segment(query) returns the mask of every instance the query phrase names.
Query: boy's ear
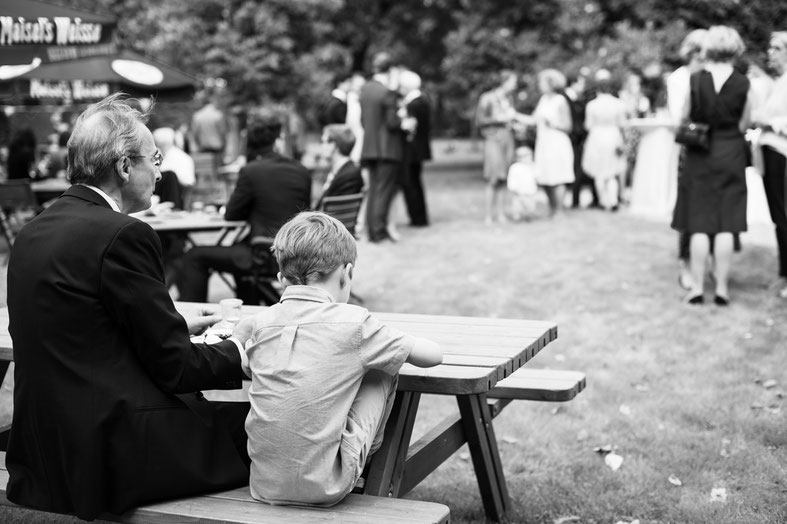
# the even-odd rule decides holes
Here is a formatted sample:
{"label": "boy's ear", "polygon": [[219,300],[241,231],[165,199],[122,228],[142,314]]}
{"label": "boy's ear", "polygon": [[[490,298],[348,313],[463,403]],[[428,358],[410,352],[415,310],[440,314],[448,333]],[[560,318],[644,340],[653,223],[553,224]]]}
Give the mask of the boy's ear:
{"label": "boy's ear", "polygon": [[277,275],[277,279],[282,286],[286,288],[287,286],[291,285],[291,284],[287,278],[282,276],[282,272],[278,272]]}
{"label": "boy's ear", "polygon": [[354,267],[352,263],[348,263],[345,267],[344,271],[347,278],[347,279],[351,281],[353,277],[353,273]]}

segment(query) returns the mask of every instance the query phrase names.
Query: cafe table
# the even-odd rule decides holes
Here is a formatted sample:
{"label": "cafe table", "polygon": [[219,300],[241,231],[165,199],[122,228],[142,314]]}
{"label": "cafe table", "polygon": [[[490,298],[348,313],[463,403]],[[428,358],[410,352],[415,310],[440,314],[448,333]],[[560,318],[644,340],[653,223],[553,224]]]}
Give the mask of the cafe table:
{"label": "cafe table", "polygon": [[[511,506],[492,420],[510,400],[488,401],[487,396],[497,383],[528,363],[538,352],[557,337],[556,323],[544,321],[416,314],[372,313],[388,325],[411,334],[428,338],[440,344],[444,357],[442,364],[431,368],[420,368],[407,364],[401,368],[395,402],[387,424],[381,449],[373,456],[365,487],[365,494],[382,496],[403,497],[464,444],[468,444],[487,517],[500,521]],[[433,425],[414,443],[411,439],[422,394],[454,396],[458,404],[459,414],[449,416]],[[216,305],[178,302],[175,306],[183,313],[192,314],[205,309],[218,309]],[[243,306],[245,316],[261,311],[262,306]]]}
{"label": "cafe table", "polygon": [[175,210],[169,212],[151,215],[144,212],[133,215],[151,226],[157,232],[183,233],[192,247],[201,243],[192,235],[196,233],[218,232],[214,245],[220,245],[226,240],[233,242],[239,238],[247,226],[247,222],[226,220],[222,215],[203,212],[196,212]]}

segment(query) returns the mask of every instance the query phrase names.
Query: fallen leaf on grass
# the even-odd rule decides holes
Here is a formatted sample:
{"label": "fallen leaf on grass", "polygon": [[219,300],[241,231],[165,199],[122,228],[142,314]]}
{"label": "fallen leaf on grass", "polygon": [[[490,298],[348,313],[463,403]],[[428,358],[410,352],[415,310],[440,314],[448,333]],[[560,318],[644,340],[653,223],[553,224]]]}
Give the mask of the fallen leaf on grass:
{"label": "fallen leaf on grass", "polygon": [[578,432],[577,437],[577,441],[582,441],[586,440],[589,436],[589,435],[588,431],[583,429]]}
{"label": "fallen leaf on grass", "polygon": [[613,448],[611,444],[606,444],[606,445],[595,447],[593,450],[598,453],[602,454],[606,454],[612,452]]}
{"label": "fallen leaf on grass", "polygon": [[712,488],[710,496],[710,502],[717,502],[726,503],[727,495],[726,488]]}
{"label": "fallen leaf on grass", "polygon": [[753,335],[750,333],[745,333],[743,336],[743,337],[745,340],[749,340],[752,339]]}
{"label": "fallen leaf on grass", "polygon": [[619,407],[619,412],[623,415],[629,417],[631,416],[631,408],[627,405],[624,404]]}
{"label": "fallen leaf on grass", "polygon": [[581,521],[581,517],[577,516],[568,516],[564,517],[561,517],[553,521],[553,524],[567,524],[571,523],[580,522]]}
{"label": "fallen leaf on grass", "polygon": [[551,412],[552,415],[555,415],[563,411],[563,407],[561,406],[557,406],[552,409]]}
{"label": "fallen leaf on grass", "polygon": [[608,453],[604,459],[605,463],[611,470],[615,471],[619,469],[624,461],[623,457],[614,453]]}
{"label": "fallen leaf on grass", "polygon": [[771,318],[769,318],[765,320],[765,325],[769,327],[770,327],[774,326],[775,323],[773,319]]}
{"label": "fallen leaf on grass", "polygon": [[500,439],[505,443],[510,444],[514,444],[518,442],[518,439],[508,436],[504,436]]}
{"label": "fallen leaf on grass", "polygon": [[635,519],[630,522],[624,521],[618,521],[614,524],[640,524],[640,520],[639,519]]}
{"label": "fallen leaf on grass", "polygon": [[649,386],[645,384],[636,384],[634,387],[636,391],[641,392],[648,392],[649,390]]}
{"label": "fallen leaf on grass", "polygon": [[668,480],[672,485],[677,486],[682,486],[682,481],[677,477],[673,475],[670,475],[668,479]]}
{"label": "fallen leaf on grass", "polygon": [[770,379],[763,382],[762,386],[766,389],[771,389],[777,386],[778,382],[774,379]]}
{"label": "fallen leaf on grass", "polygon": [[720,455],[725,458],[730,456],[731,454],[728,449],[728,447],[731,443],[730,439],[725,438],[721,440],[722,447],[720,451]]}
{"label": "fallen leaf on grass", "polygon": [[467,461],[470,457],[469,453],[461,453],[459,456],[460,459],[464,461]]}
{"label": "fallen leaf on grass", "polygon": [[560,354],[556,354],[554,358],[555,358],[556,361],[561,362],[565,361],[566,359],[564,355]]}

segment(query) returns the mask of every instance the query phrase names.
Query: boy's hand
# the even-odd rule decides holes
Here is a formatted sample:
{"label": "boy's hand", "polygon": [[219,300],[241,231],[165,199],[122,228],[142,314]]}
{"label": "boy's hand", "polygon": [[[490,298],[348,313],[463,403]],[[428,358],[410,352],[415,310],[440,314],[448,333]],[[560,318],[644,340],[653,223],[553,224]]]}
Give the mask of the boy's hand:
{"label": "boy's hand", "polygon": [[241,321],[233,328],[232,336],[234,337],[245,347],[246,343],[252,336],[254,328],[254,316],[248,316],[241,319]]}

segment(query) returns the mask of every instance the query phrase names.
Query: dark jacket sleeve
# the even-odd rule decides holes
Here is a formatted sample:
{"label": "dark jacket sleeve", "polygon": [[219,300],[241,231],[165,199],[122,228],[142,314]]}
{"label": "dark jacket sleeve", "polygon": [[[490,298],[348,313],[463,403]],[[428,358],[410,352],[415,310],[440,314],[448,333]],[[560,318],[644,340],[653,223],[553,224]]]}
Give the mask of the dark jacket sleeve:
{"label": "dark jacket sleeve", "polygon": [[240,170],[236,186],[227,204],[225,214],[225,219],[230,220],[248,220],[251,213],[253,202],[253,184],[248,171],[245,167]]}
{"label": "dark jacket sleeve", "polygon": [[129,338],[126,342],[157,385],[164,391],[170,393],[186,393],[206,389],[217,389],[230,387],[229,383],[240,381],[243,377],[238,349],[232,341],[225,341],[217,345],[191,344],[185,320],[176,310],[164,282],[160,243],[155,233],[149,225],[136,221],[120,229],[106,251],[101,269],[100,298],[103,305],[120,328],[116,331]]}

